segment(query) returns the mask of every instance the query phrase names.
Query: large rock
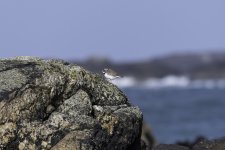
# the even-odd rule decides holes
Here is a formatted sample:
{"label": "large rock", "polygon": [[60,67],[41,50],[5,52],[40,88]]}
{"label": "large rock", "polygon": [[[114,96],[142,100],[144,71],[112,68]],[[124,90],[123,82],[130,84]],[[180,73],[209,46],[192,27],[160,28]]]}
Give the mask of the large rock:
{"label": "large rock", "polygon": [[140,141],[142,121],[142,114],[138,108],[130,105],[126,96],[114,85],[96,74],[94,74],[78,66],[68,64],[62,61],[54,60],[43,60],[38,58],[28,57],[20,57],[12,59],[0,59],[0,149],[50,149],[54,150],[99,149],[140,149]]}

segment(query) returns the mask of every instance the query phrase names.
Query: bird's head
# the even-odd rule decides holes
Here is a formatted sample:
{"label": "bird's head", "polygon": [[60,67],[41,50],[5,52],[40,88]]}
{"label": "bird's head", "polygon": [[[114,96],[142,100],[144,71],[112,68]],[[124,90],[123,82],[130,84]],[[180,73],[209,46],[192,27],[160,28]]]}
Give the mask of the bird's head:
{"label": "bird's head", "polygon": [[105,68],[105,69],[102,70],[103,75],[104,74],[109,70]]}

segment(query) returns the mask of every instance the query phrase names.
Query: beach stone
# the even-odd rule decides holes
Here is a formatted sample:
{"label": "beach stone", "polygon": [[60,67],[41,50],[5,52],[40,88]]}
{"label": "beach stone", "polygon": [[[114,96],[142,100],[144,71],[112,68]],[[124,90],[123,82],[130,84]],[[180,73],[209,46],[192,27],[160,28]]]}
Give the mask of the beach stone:
{"label": "beach stone", "polygon": [[225,139],[210,140],[204,139],[200,139],[202,140],[198,140],[192,147],[194,147],[191,149],[196,150],[224,150],[225,148]]}
{"label": "beach stone", "polygon": [[224,150],[225,148],[225,138],[213,140],[209,140],[205,138],[202,137],[198,137],[194,142],[187,142],[189,141],[184,142],[180,142],[176,144],[160,144],[154,147],[153,150]]}
{"label": "beach stone", "polygon": [[34,149],[71,150],[82,149],[86,150],[97,149],[131,149],[135,147],[135,149],[141,149],[141,138],[142,114],[138,107],[132,106],[125,95],[120,89],[97,74],[95,74],[79,66],[70,64],[60,60],[45,60],[33,57],[15,57],[17,58],[4,59],[0,59],[0,149]]}
{"label": "beach stone", "polygon": [[160,144],[156,146],[152,149],[155,150],[190,150],[188,147],[180,146],[181,145],[169,144]]}

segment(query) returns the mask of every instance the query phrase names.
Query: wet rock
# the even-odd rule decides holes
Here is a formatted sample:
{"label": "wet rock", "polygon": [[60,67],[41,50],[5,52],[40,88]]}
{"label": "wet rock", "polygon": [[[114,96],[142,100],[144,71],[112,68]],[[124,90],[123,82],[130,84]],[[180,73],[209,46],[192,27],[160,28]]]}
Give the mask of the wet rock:
{"label": "wet rock", "polygon": [[185,141],[183,142],[179,142],[176,144],[160,144],[154,147],[153,150],[224,150],[225,148],[225,139],[210,140],[206,140],[208,139],[202,137],[198,137],[194,142]]}
{"label": "wet rock", "polygon": [[225,148],[225,139],[211,140],[203,139],[201,139],[197,141],[196,144],[195,144],[192,146],[193,148],[191,149],[196,150],[224,150]]}
{"label": "wet rock", "polygon": [[161,145],[157,145],[157,146],[152,149],[154,150],[191,150],[187,147],[181,146],[180,145],[170,144],[159,144]]}
{"label": "wet rock", "polygon": [[138,108],[130,105],[127,98],[121,90],[98,75],[90,72],[79,66],[69,64],[65,62],[57,60],[44,60],[32,57],[18,57],[16,58],[0,60],[0,149],[50,149],[54,150],[85,149],[128,149],[131,147],[135,147],[140,150],[141,143],[140,136],[141,136],[142,114]]}

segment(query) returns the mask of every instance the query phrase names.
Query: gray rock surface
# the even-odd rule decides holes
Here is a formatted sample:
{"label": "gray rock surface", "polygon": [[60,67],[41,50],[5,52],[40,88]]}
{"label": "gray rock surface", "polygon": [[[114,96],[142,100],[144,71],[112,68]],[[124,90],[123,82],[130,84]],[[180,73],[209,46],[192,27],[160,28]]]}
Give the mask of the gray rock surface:
{"label": "gray rock surface", "polygon": [[130,105],[126,96],[114,85],[96,74],[90,72],[78,66],[69,64],[58,60],[44,60],[32,57],[18,57],[10,59],[1,59],[0,64],[0,149],[11,149],[15,150],[36,149],[68,150],[85,149],[131,149],[135,147],[135,149],[140,149],[140,141],[142,121],[142,114],[138,108]]}

